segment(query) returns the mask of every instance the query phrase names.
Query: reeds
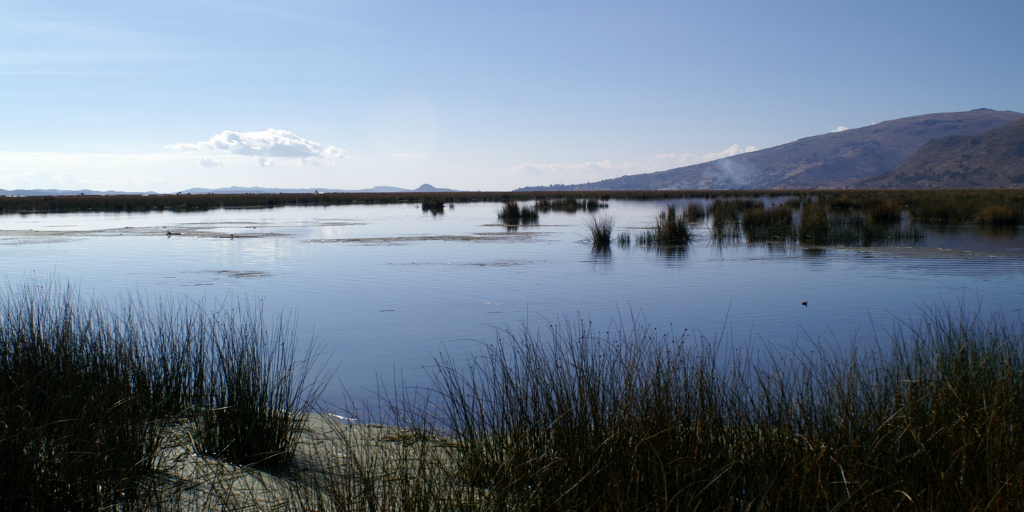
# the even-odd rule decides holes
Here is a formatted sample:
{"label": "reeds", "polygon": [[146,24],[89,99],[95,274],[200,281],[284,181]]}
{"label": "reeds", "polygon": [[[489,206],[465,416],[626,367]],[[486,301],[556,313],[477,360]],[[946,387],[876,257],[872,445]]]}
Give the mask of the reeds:
{"label": "reeds", "polygon": [[539,219],[539,215],[536,209],[528,206],[521,206],[515,201],[506,201],[497,212],[498,219],[505,225],[513,226],[533,224],[537,223]]}
{"label": "reeds", "polygon": [[204,305],[185,301],[150,303],[139,297],[122,302],[117,308],[83,298],[73,288],[29,281],[19,287],[7,286],[0,301],[0,508],[11,510],[88,510],[129,507],[164,501],[157,476],[159,465],[166,463],[165,450],[171,432],[185,432],[177,439],[188,439],[187,453],[204,453],[233,464],[258,467],[287,465],[291,460],[302,419],[316,403],[323,382],[310,373],[312,361],[295,359],[293,333],[282,322],[275,327],[264,324],[259,306],[207,310]]}
{"label": "reeds", "polygon": [[802,207],[800,225],[797,231],[797,236],[800,243],[812,245],[856,245],[869,246],[880,243],[918,242],[924,239],[924,233],[915,226],[904,226],[887,222],[880,223],[872,222],[862,215],[854,213],[842,214],[830,214],[821,203],[805,203]]}
{"label": "reeds", "polygon": [[607,215],[596,216],[592,214],[583,223],[588,232],[588,236],[587,241],[589,241],[594,249],[599,250],[607,250],[610,246],[612,237],[611,236],[615,223],[614,218]]}
{"label": "reeds", "polygon": [[[1024,497],[1024,331],[1019,318],[982,317],[962,309],[924,309],[916,322],[895,322],[887,338],[847,351],[812,343],[811,353],[770,346],[727,354],[725,340],[688,332],[668,336],[639,321],[598,330],[590,322],[565,320],[542,331],[506,331],[476,354],[438,356],[427,387],[395,386],[382,390],[376,416],[336,423],[326,414],[306,416],[293,453],[302,460],[276,472],[196,456],[191,411],[227,403],[210,399],[221,389],[235,389],[247,399],[254,387],[291,399],[264,401],[263,411],[308,402],[316,393],[301,384],[299,364],[277,342],[293,337],[286,322],[267,329],[250,305],[212,315],[199,303],[167,303],[110,309],[47,283],[7,290],[0,311],[0,506],[6,510],[180,509],[371,510],[1016,510]],[[198,467],[186,486],[167,464]],[[263,412],[253,412],[246,421],[261,422]],[[252,383],[232,388],[232,379]],[[185,443],[168,453],[166,444]]]}
{"label": "reeds", "polygon": [[451,358],[441,358],[436,377],[445,401],[438,405],[464,481],[484,491],[481,507],[490,510],[897,510],[1012,509],[1024,499],[1024,439],[1018,432],[1024,417],[1024,341],[1020,323],[940,309],[924,311],[920,323],[897,326],[889,343],[877,340],[873,350],[758,357],[751,351],[746,358],[723,362],[719,340],[666,336],[640,324],[601,333],[585,322],[554,325],[545,339],[530,332],[510,333],[465,365]]}
{"label": "reeds", "polygon": [[684,215],[678,215],[675,205],[670,205],[655,217],[653,227],[639,232],[636,237],[636,243],[641,246],[651,248],[683,247],[689,243],[692,237]]}
{"label": "reeds", "polygon": [[762,206],[748,208],[744,210],[741,222],[743,232],[748,242],[782,242],[795,238],[796,233],[793,227],[793,212],[789,207],[783,205],[770,208],[766,208]]}
{"label": "reeds", "polygon": [[445,202],[443,198],[439,197],[431,197],[422,201],[421,208],[424,213],[429,212],[435,216],[444,214]]}
{"label": "reeds", "polygon": [[702,204],[696,203],[690,203],[687,207],[685,215],[688,222],[698,222],[704,220],[708,214],[707,209]]}
{"label": "reeds", "polygon": [[608,204],[595,198],[560,197],[554,199],[542,198],[535,201],[535,208],[539,211],[543,212],[552,211],[558,211],[570,213],[575,213],[578,211],[583,211],[593,213],[603,208],[607,208]]}

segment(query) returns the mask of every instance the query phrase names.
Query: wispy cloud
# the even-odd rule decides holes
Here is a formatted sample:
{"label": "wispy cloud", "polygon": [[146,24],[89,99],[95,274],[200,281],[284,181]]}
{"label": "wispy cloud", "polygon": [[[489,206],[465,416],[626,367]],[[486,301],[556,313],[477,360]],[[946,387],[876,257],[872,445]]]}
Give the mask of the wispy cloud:
{"label": "wispy cloud", "polygon": [[843,126],[838,126],[836,129],[832,130],[831,134],[832,133],[836,133],[848,130],[850,128]]}
{"label": "wispy cloud", "polygon": [[702,154],[678,153],[663,153],[652,157],[638,158],[624,162],[614,162],[610,160],[598,161],[589,161],[581,163],[564,163],[546,164],[524,163],[511,168],[511,174],[526,176],[546,176],[566,181],[595,181],[627,175],[654,172],[712,161],[758,150],[753,146],[742,147],[737,143],[721,151]]}
{"label": "wispy cloud", "polygon": [[[314,161],[325,159],[336,159],[345,158],[345,151],[334,146],[324,147],[319,143],[305,139],[285,130],[269,129],[264,131],[250,132],[225,131],[206,140],[195,143],[182,143],[166,146],[164,148],[182,151],[218,151],[236,155],[255,156],[258,165],[266,167],[273,165],[272,157],[297,159],[297,165],[314,165]],[[199,165],[209,166],[203,163]]]}
{"label": "wispy cloud", "polygon": [[654,159],[675,163],[678,167],[693,165],[716,160],[745,153],[753,152],[759,150],[754,146],[748,146],[742,149],[739,144],[734,144],[722,151],[708,153],[701,155],[688,153],[684,154],[668,153],[656,155]]}
{"label": "wispy cloud", "polygon": [[223,163],[221,161],[212,159],[207,157],[202,157],[198,159],[198,164],[203,167],[212,167],[223,166]]}

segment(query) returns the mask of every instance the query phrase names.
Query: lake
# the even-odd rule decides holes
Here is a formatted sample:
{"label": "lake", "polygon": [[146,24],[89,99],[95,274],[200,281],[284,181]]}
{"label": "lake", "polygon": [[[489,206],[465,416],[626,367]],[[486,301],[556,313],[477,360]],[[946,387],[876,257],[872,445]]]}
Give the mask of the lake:
{"label": "lake", "polygon": [[[595,253],[586,239],[585,213],[542,212],[538,224],[511,230],[498,222],[496,203],[458,203],[438,216],[422,210],[419,204],[286,207],[271,209],[224,209],[200,212],[24,214],[0,216],[0,269],[12,287],[27,278],[68,280],[86,294],[111,300],[134,292],[150,297],[185,296],[210,302],[262,301],[265,312],[296,315],[301,344],[318,339],[338,372],[326,395],[330,401],[340,396],[342,386],[356,397],[370,394],[379,377],[389,382],[399,373],[410,383],[423,383],[421,369],[443,350],[453,355],[475,353],[504,329],[544,331],[549,323],[584,320],[603,331],[616,322],[649,324],[666,333],[699,332],[742,349],[766,342],[783,349],[811,350],[819,340],[841,348],[882,338],[896,321],[914,322],[921,308],[942,304],[1019,318],[1024,304],[1024,237],[1016,230],[990,232],[976,226],[944,227],[923,225],[923,240],[874,247],[808,248],[797,243],[779,244],[718,243],[712,238],[708,221],[693,224],[695,239],[686,250],[668,253],[613,245],[609,252]],[[646,228],[668,203],[685,207],[689,199],[666,201],[611,200],[602,213],[615,218],[615,233]]]}

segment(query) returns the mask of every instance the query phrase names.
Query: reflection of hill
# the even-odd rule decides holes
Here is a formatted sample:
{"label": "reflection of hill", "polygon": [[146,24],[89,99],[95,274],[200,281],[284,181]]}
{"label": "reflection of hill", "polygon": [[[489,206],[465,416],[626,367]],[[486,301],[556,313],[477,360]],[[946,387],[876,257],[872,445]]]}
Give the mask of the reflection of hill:
{"label": "reflection of hill", "polygon": [[979,109],[974,111],[922,115],[878,123],[870,126],[805,138],[784,145],[695,165],[653,173],[627,176],[591,183],[553,188],[571,190],[626,190],[819,188],[848,186],[895,169],[930,140],[953,135],[976,135],[1016,121],[1024,115],[1014,112]]}
{"label": "reflection of hill", "polygon": [[974,136],[949,136],[930,141],[923,146],[900,167],[883,175],[865,180],[860,185],[867,188],[981,188],[1024,187],[1024,118],[1012,123]]}

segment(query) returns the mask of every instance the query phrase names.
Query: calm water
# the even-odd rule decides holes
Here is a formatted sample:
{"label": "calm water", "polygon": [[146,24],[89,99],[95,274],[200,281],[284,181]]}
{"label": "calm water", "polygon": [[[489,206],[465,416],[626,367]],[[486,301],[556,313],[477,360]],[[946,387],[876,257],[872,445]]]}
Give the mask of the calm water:
{"label": "calm water", "polygon": [[[293,312],[298,316],[301,340],[316,338],[328,348],[339,378],[328,394],[338,394],[341,383],[356,396],[400,370],[411,383],[442,349],[457,354],[478,350],[478,343],[494,341],[497,329],[539,328],[561,318],[586,318],[602,330],[613,320],[638,316],[661,331],[699,330],[709,336],[725,333],[735,344],[769,342],[802,348],[820,336],[844,346],[855,340],[870,341],[873,329],[882,334],[898,319],[915,318],[921,307],[943,303],[1002,313],[1017,319],[1024,304],[1024,237],[1018,233],[985,233],[968,226],[955,231],[928,229],[925,241],[912,248],[805,250],[801,248],[739,243],[721,246],[708,240],[706,227],[698,228],[698,241],[683,253],[672,257],[636,248],[612,248],[611,254],[595,255],[584,241],[583,214],[545,213],[539,224],[510,233],[496,223],[497,204],[461,204],[437,217],[422,212],[419,205],[294,207],[265,210],[221,210],[197,213],[93,213],[0,216],[0,271],[14,284],[28,276],[68,279],[86,293],[109,298],[137,291],[150,296],[183,295],[211,300],[262,299],[267,312]],[[666,203],[613,201],[606,212],[616,218],[616,230],[645,227]]]}

